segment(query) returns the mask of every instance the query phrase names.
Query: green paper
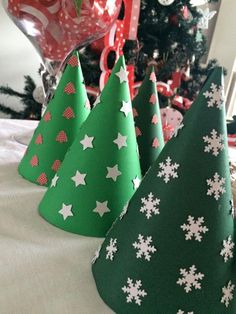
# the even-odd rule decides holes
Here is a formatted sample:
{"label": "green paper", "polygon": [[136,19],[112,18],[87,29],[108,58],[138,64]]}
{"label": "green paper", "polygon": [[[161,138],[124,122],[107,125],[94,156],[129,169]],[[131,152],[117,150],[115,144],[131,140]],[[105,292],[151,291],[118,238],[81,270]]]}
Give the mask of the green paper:
{"label": "green paper", "polygon": [[63,160],[68,149],[73,142],[81,126],[86,119],[90,111],[89,101],[88,100],[81,68],[78,53],[74,52],[70,58],[56,90],[53,98],[49,103],[45,112],[32,138],[25,155],[21,161],[18,171],[26,179],[34,183],[46,186],[49,186],[51,181]]}
{"label": "green paper", "polygon": [[[111,226],[113,222],[120,213],[135,191],[135,186],[141,178],[141,173],[137,150],[137,145],[127,76],[124,71],[119,71],[126,68],[123,56],[117,63],[110,78],[103,91],[97,104],[80,130],[63,163],[57,174],[55,181],[45,195],[39,207],[40,214],[47,220],[58,227],[67,231],[84,235],[103,237]],[[121,73],[121,79],[116,75]]]}
{"label": "green paper", "polygon": [[[235,251],[234,220],[232,215],[230,178],[224,104],[221,91],[222,86],[222,68],[216,68],[196,100],[186,115],[178,132],[166,145],[152,167],[148,172],[130,202],[125,216],[118,220],[107,236],[99,253],[97,251],[92,268],[98,291],[103,299],[116,313],[181,314],[185,313],[204,314],[213,314],[236,313],[236,275],[234,249]],[[169,160],[170,167],[165,167]]]}
{"label": "green paper", "polygon": [[134,116],[135,121],[136,131],[137,140],[139,148],[140,160],[142,173],[144,176],[149,168],[157,158],[161,151],[164,146],[164,140],[162,128],[161,118],[156,85],[156,79],[154,69],[152,65],[148,70],[144,80],[141,86],[137,95],[133,100]]}

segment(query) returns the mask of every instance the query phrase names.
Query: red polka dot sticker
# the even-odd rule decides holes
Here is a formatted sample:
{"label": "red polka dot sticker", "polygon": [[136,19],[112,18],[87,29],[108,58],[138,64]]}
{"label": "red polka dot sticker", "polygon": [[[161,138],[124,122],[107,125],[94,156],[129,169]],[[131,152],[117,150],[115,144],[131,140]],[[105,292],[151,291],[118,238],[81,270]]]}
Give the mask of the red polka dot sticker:
{"label": "red polka dot sticker", "polygon": [[64,131],[60,131],[57,136],[56,139],[56,141],[60,143],[64,143],[68,141],[68,139],[66,133]]}
{"label": "red polka dot sticker", "polygon": [[64,89],[64,92],[69,95],[71,94],[75,94],[76,91],[75,90],[74,84],[71,82],[69,82]]}
{"label": "red polka dot sticker", "polygon": [[52,166],[52,170],[56,172],[57,172],[61,164],[61,161],[57,159],[57,160],[54,161]]}
{"label": "red polka dot sticker", "polygon": [[151,72],[150,77],[149,79],[153,82],[155,83],[156,81],[156,77],[155,72]]}
{"label": "red polka dot sticker", "polygon": [[74,118],[75,116],[73,109],[71,107],[67,107],[63,113],[63,117],[64,117],[69,120],[70,119]]}
{"label": "red polka dot sticker", "polygon": [[133,116],[134,118],[138,116],[138,112],[137,112],[136,108],[133,108]]}
{"label": "red polka dot sticker", "polygon": [[154,114],[152,118],[152,122],[151,120],[152,124],[157,124],[158,122],[158,118],[157,114]]}
{"label": "red polka dot sticker", "polygon": [[79,66],[79,62],[77,57],[74,55],[72,55],[69,59],[67,63],[69,65],[73,67],[78,67]]}
{"label": "red polka dot sticker", "polygon": [[46,112],[43,118],[44,121],[47,122],[51,120],[51,114],[48,110],[48,112]]}
{"label": "red polka dot sticker", "polygon": [[137,127],[135,127],[136,138],[137,137],[142,135],[142,134],[141,130]]}
{"label": "red polka dot sticker", "polygon": [[157,138],[155,137],[152,143],[152,147],[154,148],[158,148],[159,146],[159,142]]}
{"label": "red polka dot sticker", "polygon": [[151,104],[155,105],[157,101],[156,96],[155,94],[152,94],[149,101]]}
{"label": "red polka dot sticker", "polygon": [[43,138],[41,134],[40,134],[36,137],[35,142],[35,144],[39,145],[43,143]]}
{"label": "red polka dot sticker", "polygon": [[37,180],[37,182],[41,185],[46,185],[48,181],[47,178],[47,177],[45,173],[41,173]]}
{"label": "red polka dot sticker", "polygon": [[38,166],[39,163],[37,155],[34,155],[30,161],[31,166],[34,167]]}

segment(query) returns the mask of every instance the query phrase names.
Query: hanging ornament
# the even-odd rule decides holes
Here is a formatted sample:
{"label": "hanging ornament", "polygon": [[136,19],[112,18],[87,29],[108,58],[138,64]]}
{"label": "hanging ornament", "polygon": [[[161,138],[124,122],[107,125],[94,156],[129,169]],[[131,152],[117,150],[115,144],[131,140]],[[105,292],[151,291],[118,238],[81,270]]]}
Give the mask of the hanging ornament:
{"label": "hanging ornament", "polygon": [[[190,80],[191,76],[190,75],[190,62],[188,59],[187,62],[185,66],[181,71],[182,75],[181,76],[181,80],[186,81]],[[195,60],[195,56],[194,54],[194,58]]]}
{"label": "hanging ornament", "polygon": [[33,97],[35,101],[41,104],[43,104],[45,100],[45,96],[43,87],[41,86],[39,86],[35,88],[32,94]]}
{"label": "hanging ornament", "polygon": [[188,6],[186,5],[184,5],[182,9],[183,18],[187,20],[189,17],[189,13]]}
{"label": "hanging ornament", "polygon": [[195,40],[196,38],[196,42],[202,42],[203,38],[202,34],[198,29],[196,35],[196,36]]}
{"label": "hanging ornament", "polygon": [[159,3],[164,6],[168,6],[172,4],[175,0],[158,0]]}
{"label": "hanging ornament", "polygon": [[211,20],[217,12],[218,11],[210,11],[209,8],[205,8],[207,9],[202,10],[204,9],[198,9],[198,11],[202,16],[198,24],[198,27],[202,29],[208,29],[209,24],[209,20]]}
{"label": "hanging ornament", "polygon": [[179,19],[177,15],[178,14],[172,14],[174,15],[170,15],[169,18],[169,23],[176,26],[179,26]]}
{"label": "hanging ornament", "polygon": [[200,6],[205,4],[208,3],[208,0],[190,0],[191,7],[192,5],[193,7],[196,6]]}

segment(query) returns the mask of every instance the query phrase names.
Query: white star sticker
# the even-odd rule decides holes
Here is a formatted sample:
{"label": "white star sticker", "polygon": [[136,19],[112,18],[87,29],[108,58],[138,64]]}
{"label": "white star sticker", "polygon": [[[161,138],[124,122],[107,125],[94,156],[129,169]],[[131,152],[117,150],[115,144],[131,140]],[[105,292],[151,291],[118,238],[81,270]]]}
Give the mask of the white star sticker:
{"label": "white star sticker", "polygon": [[80,141],[80,142],[83,146],[83,150],[86,150],[88,148],[93,148],[93,144],[92,143],[94,139],[94,137],[90,137],[86,134],[83,140]]}
{"label": "white star sticker", "polygon": [[96,99],[94,103],[93,102],[93,107],[96,107],[101,101],[100,96],[101,98],[100,94]]}
{"label": "white star sticker", "polygon": [[94,210],[93,208],[93,212],[97,213],[101,216],[99,217],[103,217],[104,214],[110,212],[110,210],[107,206],[108,201],[102,202],[100,202],[96,201],[96,206]]}
{"label": "white star sticker", "polygon": [[129,72],[121,66],[120,69],[120,71],[115,73],[116,77],[117,75],[120,80],[120,83],[127,82],[128,82],[128,76]]}
{"label": "white star sticker", "polygon": [[127,136],[122,136],[119,132],[117,138],[113,141],[118,147],[118,149],[121,149],[123,147],[127,147],[127,145],[126,140],[127,142]]}
{"label": "white star sticker", "polygon": [[140,185],[141,181],[138,177],[137,175],[133,180],[132,179],[134,189],[137,189]]}
{"label": "white star sticker", "polygon": [[51,183],[51,187],[56,187],[58,179],[59,179],[59,176],[56,174],[52,180]]}
{"label": "white star sticker", "polygon": [[120,176],[122,173],[119,171],[117,163],[114,167],[107,167],[107,171],[108,171],[106,178],[110,178],[114,180],[112,181],[116,181],[118,176]]}
{"label": "white star sticker", "polygon": [[130,112],[132,112],[131,103],[129,102],[122,101],[122,106],[120,110],[120,111],[124,113],[126,117],[127,117]]}
{"label": "white star sticker", "polygon": [[73,214],[71,210],[72,209],[72,205],[66,205],[63,203],[62,207],[59,212],[63,217],[64,221],[65,220],[70,216],[73,216]]}
{"label": "white star sticker", "polygon": [[71,177],[71,179],[75,182],[75,186],[78,187],[80,185],[86,185],[85,179],[86,175],[87,174],[84,174],[80,173],[77,169],[75,176]]}

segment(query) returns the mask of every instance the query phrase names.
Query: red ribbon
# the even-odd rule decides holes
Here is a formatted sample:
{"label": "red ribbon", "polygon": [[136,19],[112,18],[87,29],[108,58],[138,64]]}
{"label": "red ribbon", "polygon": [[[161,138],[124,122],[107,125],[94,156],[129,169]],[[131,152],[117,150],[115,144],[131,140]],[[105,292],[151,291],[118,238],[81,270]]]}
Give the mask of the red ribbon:
{"label": "red ribbon", "polygon": [[[135,40],[137,37],[137,30],[139,17],[140,7],[140,0],[124,0],[125,7],[125,11],[123,20],[117,20],[115,24],[110,31],[104,38],[104,48],[101,54],[100,61],[100,67],[102,71],[100,78],[100,90],[103,89],[109,77],[111,70],[108,66],[108,58],[110,53],[114,52],[116,57],[116,61],[123,53],[123,49],[126,39]],[[127,68],[129,81],[129,84],[131,96],[132,98],[134,94],[134,66],[130,64]]]}

